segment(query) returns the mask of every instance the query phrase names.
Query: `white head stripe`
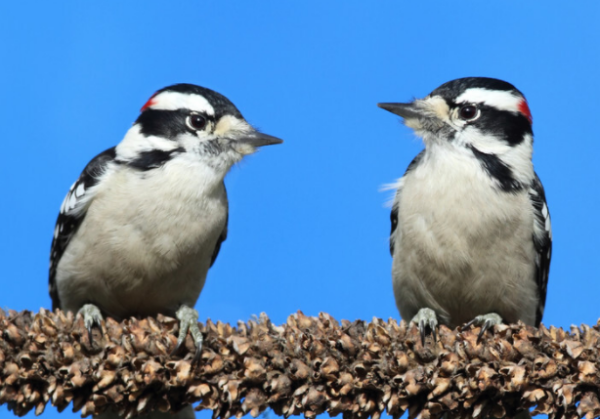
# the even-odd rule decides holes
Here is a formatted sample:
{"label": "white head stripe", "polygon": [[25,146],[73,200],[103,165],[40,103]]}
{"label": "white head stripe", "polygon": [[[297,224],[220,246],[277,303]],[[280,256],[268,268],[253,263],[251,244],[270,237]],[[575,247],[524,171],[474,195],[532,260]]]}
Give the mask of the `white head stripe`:
{"label": "white head stripe", "polygon": [[487,105],[492,106],[500,110],[512,111],[513,112],[519,112],[519,104],[523,99],[520,95],[507,91],[490,90],[482,88],[471,88],[468,89],[456,99],[456,103],[460,103],[464,102],[471,103],[483,103]]}
{"label": "white head stripe", "polygon": [[169,91],[160,93],[151,99],[151,104],[149,108],[157,110],[167,110],[188,109],[199,112],[203,112],[209,115],[214,115],[214,109],[208,101],[202,96],[195,94],[191,94]]}
{"label": "white head stripe", "polygon": [[116,147],[116,154],[119,159],[132,159],[140,155],[141,152],[155,150],[169,151],[178,147],[177,143],[169,139],[157,136],[145,136],[141,134],[141,128],[139,124],[135,124],[130,128],[121,142]]}

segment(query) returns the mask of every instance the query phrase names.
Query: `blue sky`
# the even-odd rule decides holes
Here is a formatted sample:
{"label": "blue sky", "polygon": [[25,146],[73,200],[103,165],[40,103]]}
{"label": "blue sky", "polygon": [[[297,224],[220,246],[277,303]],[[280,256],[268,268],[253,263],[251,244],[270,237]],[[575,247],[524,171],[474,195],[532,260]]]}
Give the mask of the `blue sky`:
{"label": "blue sky", "polygon": [[[66,191],[92,156],[118,143],[152,92],[167,85],[182,82],[199,84],[225,94],[255,126],[286,141],[283,145],[265,148],[233,168],[226,180],[230,201],[229,234],[197,305],[201,317],[233,323],[266,312],[276,324],[298,310],[313,316],[324,310],[338,319],[399,318],[392,293],[388,247],[389,209],[383,205],[391,195],[378,190],[401,175],[423,145],[396,117],[376,107],[377,102],[404,101],[423,96],[446,81],[465,76],[487,76],[507,80],[526,94],[534,118],[535,166],[545,186],[553,221],[554,249],[544,324],[566,327],[582,323],[595,324],[600,314],[597,256],[600,227],[597,221],[600,142],[598,133],[600,48],[599,3],[533,2],[381,2],[202,2],[198,1],[56,2],[0,2],[0,79],[2,83],[0,111],[3,158],[0,170],[2,230],[0,260],[4,269],[0,308],[31,311],[51,306],[47,290],[48,253],[57,212]],[[59,417],[50,406],[44,417]],[[60,418],[80,416],[68,413]]]}

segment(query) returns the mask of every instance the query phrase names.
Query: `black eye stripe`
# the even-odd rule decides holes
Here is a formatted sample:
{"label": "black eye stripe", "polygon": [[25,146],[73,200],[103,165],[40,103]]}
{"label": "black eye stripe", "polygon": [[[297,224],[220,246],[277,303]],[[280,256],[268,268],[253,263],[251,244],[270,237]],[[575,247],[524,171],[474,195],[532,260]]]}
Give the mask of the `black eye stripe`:
{"label": "black eye stripe", "polygon": [[[187,120],[191,113],[189,109],[167,110],[157,110],[150,108],[141,113],[136,121],[140,126],[140,131],[142,135],[149,136],[157,136],[172,139],[179,135],[197,131],[198,129],[190,127]],[[206,119],[206,127],[213,118],[207,115],[195,112],[194,115],[200,115]]]}
{"label": "black eye stripe", "polygon": [[480,114],[478,118],[468,123],[481,131],[498,137],[503,139],[511,145],[515,145],[521,143],[526,134],[532,135],[532,127],[528,120],[523,114],[516,112],[512,112],[504,110],[500,110],[494,107],[482,104],[478,104]]}

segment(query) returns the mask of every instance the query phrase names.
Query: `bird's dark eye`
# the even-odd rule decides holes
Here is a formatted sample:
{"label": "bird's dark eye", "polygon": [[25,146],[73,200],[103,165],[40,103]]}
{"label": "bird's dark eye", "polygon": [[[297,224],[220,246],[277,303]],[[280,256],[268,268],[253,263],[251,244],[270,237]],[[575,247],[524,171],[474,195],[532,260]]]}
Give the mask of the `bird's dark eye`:
{"label": "bird's dark eye", "polygon": [[471,120],[475,119],[479,116],[479,112],[476,106],[474,105],[468,104],[462,106],[459,111],[459,116],[463,119],[468,121]]}
{"label": "bird's dark eye", "polygon": [[201,130],[205,128],[207,124],[207,121],[205,117],[199,114],[192,114],[187,117],[186,122],[189,128],[193,130]]}

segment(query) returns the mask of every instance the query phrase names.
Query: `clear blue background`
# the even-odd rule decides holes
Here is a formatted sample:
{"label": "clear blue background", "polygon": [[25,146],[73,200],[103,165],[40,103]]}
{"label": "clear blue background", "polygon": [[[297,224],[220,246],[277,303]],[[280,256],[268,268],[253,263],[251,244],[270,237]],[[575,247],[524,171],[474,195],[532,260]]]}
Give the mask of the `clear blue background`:
{"label": "clear blue background", "polygon": [[[71,183],[94,155],[118,143],[151,93],[169,84],[187,82],[209,87],[229,97],[255,127],[286,140],[283,145],[266,148],[234,167],[226,180],[230,198],[230,232],[197,305],[203,321],[208,317],[232,323],[266,312],[277,325],[298,310],[313,316],[324,310],[339,319],[399,318],[392,294],[388,248],[389,210],[384,205],[391,195],[378,190],[401,175],[423,145],[396,117],[376,107],[380,101],[404,101],[423,96],[444,82],[463,76],[488,76],[510,81],[526,94],[534,117],[535,166],[545,185],[555,233],[545,323],[565,327],[582,323],[595,324],[600,314],[598,270],[598,185],[600,69],[599,2],[530,2],[514,1],[412,2],[402,1],[352,2],[132,1],[121,2],[0,2],[0,55],[1,221],[0,261],[3,268],[0,308],[35,310],[51,306],[47,290],[48,253],[58,208]],[[54,408],[48,406],[45,417],[58,417]],[[80,416],[66,412],[61,418]],[[10,415],[3,406],[0,416]]]}

